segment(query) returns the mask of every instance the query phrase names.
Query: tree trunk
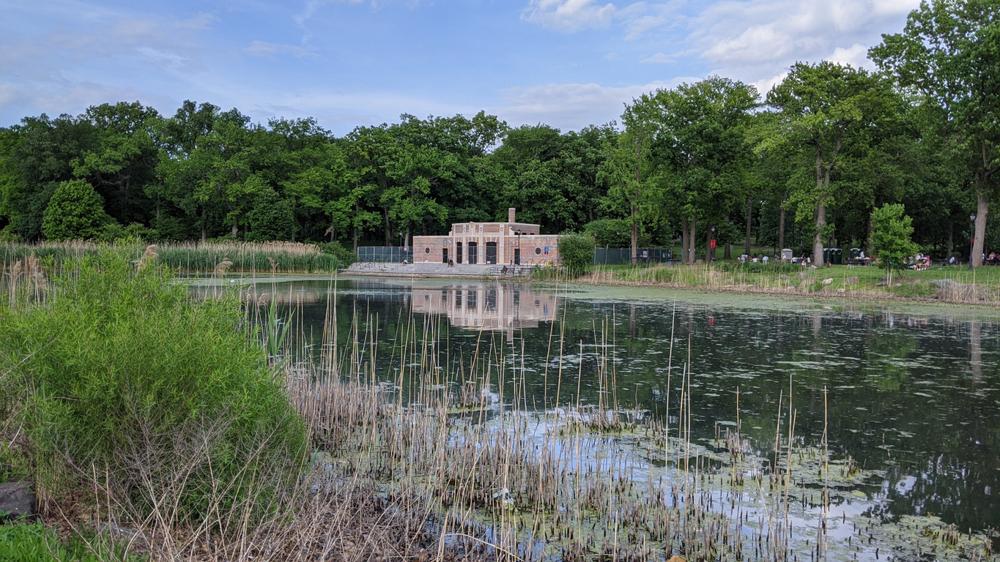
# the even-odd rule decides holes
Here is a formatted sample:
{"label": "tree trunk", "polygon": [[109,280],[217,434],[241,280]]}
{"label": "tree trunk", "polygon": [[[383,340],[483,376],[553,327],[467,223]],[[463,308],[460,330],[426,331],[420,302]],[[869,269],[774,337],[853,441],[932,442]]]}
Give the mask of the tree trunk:
{"label": "tree trunk", "polygon": [[[826,224],[825,193],[824,171],[822,157],[817,147],[815,166],[817,197],[815,216],[815,228],[813,242],[813,254],[812,258],[813,264],[817,267],[823,266],[823,234]],[[827,168],[826,179],[830,176]]]}
{"label": "tree trunk", "polygon": [[239,230],[238,229],[238,225],[234,223],[231,228],[231,237],[236,238],[238,234]]}
{"label": "tree trunk", "polygon": [[390,224],[388,210],[384,209],[385,235],[385,241],[384,246],[391,246],[391,239]]}
{"label": "tree trunk", "polygon": [[954,223],[949,218],[948,225],[947,252],[947,256],[946,257],[950,259],[954,253]]}
{"label": "tree trunk", "polygon": [[970,259],[970,263],[972,267],[980,267],[983,263],[984,244],[989,204],[987,194],[983,188],[977,189],[977,208],[972,249],[972,255]]}
{"label": "tree trunk", "polygon": [[746,213],[746,217],[744,250],[744,254],[749,255],[751,247],[752,210],[752,197],[748,197],[747,200]]}
{"label": "tree trunk", "polygon": [[688,238],[689,248],[686,250],[688,255],[689,263],[693,265],[696,261],[696,219],[691,218],[689,222],[690,229]]}
{"label": "tree trunk", "polygon": [[688,246],[688,220],[685,216],[682,220],[681,229],[682,229],[681,236],[681,251],[680,253],[681,263],[686,264],[688,263],[688,258],[687,254]]}
{"label": "tree trunk", "polygon": [[778,238],[778,251],[780,252],[784,249],[785,245],[785,217],[786,213],[785,206],[783,201],[779,209]]}
{"label": "tree trunk", "polygon": [[410,245],[411,229],[410,225],[407,223],[403,245],[404,252],[409,250]]}
{"label": "tree trunk", "polygon": [[353,229],[353,250],[355,254],[357,254],[359,239],[359,231],[356,225]]}
{"label": "tree trunk", "polygon": [[823,202],[817,203],[815,229],[813,244],[813,264],[817,267],[823,266],[823,235],[826,225],[826,208]]}
{"label": "tree trunk", "polygon": [[633,206],[631,210],[631,237],[630,242],[631,262],[632,266],[636,266],[637,264],[638,229],[637,216],[637,209]]}
{"label": "tree trunk", "polygon": [[732,258],[732,245],[731,243],[727,243],[725,247],[724,256],[724,258],[728,260]]}

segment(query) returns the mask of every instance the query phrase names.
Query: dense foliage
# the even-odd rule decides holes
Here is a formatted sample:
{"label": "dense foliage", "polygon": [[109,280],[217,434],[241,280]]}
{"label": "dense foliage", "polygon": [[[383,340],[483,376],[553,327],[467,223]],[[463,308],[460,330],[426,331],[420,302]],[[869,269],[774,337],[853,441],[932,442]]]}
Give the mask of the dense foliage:
{"label": "dense foliage", "polygon": [[[17,414],[25,432],[25,447],[40,486],[51,494],[70,494],[94,469],[123,493],[150,510],[158,507],[151,490],[175,485],[177,506],[183,516],[199,522],[222,504],[236,505],[247,500],[247,482],[264,470],[293,474],[304,460],[306,431],[261,348],[238,327],[248,325],[237,301],[230,299],[193,302],[186,287],[172,282],[168,270],[149,266],[137,271],[124,254],[105,252],[68,264],[44,303],[17,301],[0,310],[0,371],[6,373],[5,392],[21,401]],[[184,485],[169,484],[183,474]]]}
{"label": "dense foliage", "polygon": [[595,247],[594,239],[590,236],[585,234],[567,234],[560,237],[558,247],[561,265],[571,274],[578,275],[587,272],[593,263],[593,258]]}
{"label": "dense foliage", "polygon": [[[1000,6],[996,2],[932,0],[913,12],[903,32],[888,36],[871,52],[882,71],[872,72],[826,61],[796,64],[770,92],[758,92],[748,84],[717,76],[644,95],[628,104],[620,122],[565,133],[544,124],[512,128],[492,114],[420,118],[404,114],[397,123],[360,127],[339,138],[309,119],[255,123],[237,110],[187,100],[171,117],[137,103],[102,104],[76,116],[33,116],[0,131],[0,239],[34,240],[70,236],[111,239],[128,234],[150,240],[207,239],[337,241],[350,248],[362,243],[406,245],[411,235],[446,233],[450,222],[500,220],[508,207],[517,207],[520,220],[541,223],[547,232],[589,232],[601,245],[682,246],[679,256],[688,261],[708,255],[713,238],[724,255],[789,247],[821,264],[823,246],[864,247],[871,236],[871,210],[887,203],[904,203],[913,219],[915,242],[936,257],[968,253],[974,237],[977,256],[1000,245],[1000,227],[988,218],[989,206],[1000,190],[1000,132],[996,124]],[[47,232],[44,219],[49,206],[74,210],[57,192],[68,181],[87,183],[98,193],[111,220],[96,235],[91,225]],[[94,204],[89,195],[75,207]]]}

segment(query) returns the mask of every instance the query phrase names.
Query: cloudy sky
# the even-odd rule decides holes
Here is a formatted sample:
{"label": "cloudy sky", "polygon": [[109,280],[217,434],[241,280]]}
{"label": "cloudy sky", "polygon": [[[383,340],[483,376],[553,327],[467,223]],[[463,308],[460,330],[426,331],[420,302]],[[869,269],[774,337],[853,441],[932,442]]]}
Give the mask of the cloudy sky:
{"label": "cloudy sky", "polygon": [[79,113],[90,105],[108,101],[138,100],[171,115],[182,100],[208,101],[226,108],[235,106],[262,123],[271,117],[313,117],[338,134],[357,126],[396,120],[401,112],[420,116],[474,113],[482,108],[514,124],[545,122],[566,130],[617,119],[625,102],[646,91],[717,74],[744,80],[766,91],[793,62],[827,59],[867,66],[866,51],[883,33],[898,31],[919,0],[639,0],[173,0],[169,2],[74,0],[0,0],[0,126],[11,125],[25,115]]}

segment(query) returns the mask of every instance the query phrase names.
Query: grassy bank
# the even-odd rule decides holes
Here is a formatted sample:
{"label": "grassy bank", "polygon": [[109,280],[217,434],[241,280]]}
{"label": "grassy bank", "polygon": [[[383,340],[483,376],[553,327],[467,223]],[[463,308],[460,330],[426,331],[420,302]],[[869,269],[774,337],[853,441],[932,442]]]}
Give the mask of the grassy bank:
{"label": "grassy bank", "polygon": [[[140,242],[122,242],[115,244],[116,250],[134,261],[140,260],[150,247],[156,253],[158,263],[184,274],[267,273],[324,273],[333,272],[350,264],[353,259],[351,253],[339,247],[283,242],[259,243],[226,242],[188,243],[167,243],[150,246]],[[47,242],[32,244],[1,242],[0,247],[0,263],[12,263],[30,256],[38,258],[39,262],[49,267],[57,267],[64,262],[96,254],[103,245],[89,242]]]}
{"label": "grassy bank", "polygon": [[599,266],[580,276],[569,275],[559,270],[541,270],[534,278],[538,280],[628,286],[656,286],[704,290],[855,299],[885,299],[968,304],[1000,304],[1000,267],[982,267],[974,270],[963,267],[938,267],[922,271],[901,271],[893,273],[891,283],[887,283],[885,271],[874,267],[854,266],[832,266],[821,268],[810,268],[789,264],[741,264],[730,262],[721,262],[711,266],[659,265],[646,267],[618,266]]}

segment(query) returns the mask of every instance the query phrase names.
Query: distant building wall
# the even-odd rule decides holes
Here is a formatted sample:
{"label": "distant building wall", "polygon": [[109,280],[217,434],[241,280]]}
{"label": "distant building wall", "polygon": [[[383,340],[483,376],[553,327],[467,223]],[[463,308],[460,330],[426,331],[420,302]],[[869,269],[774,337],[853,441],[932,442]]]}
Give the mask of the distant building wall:
{"label": "distant building wall", "polygon": [[444,257],[444,250],[451,246],[451,238],[448,236],[412,236],[413,260],[414,263],[447,263],[448,259],[453,259],[453,256]]}
{"label": "distant building wall", "polygon": [[475,245],[475,264],[513,265],[519,252],[519,264],[524,265],[554,265],[559,263],[558,246],[558,235],[540,235],[538,225],[515,223],[455,223],[449,236],[413,236],[413,263],[447,263],[450,259],[456,263],[467,264],[471,263],[470,245]]}

